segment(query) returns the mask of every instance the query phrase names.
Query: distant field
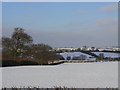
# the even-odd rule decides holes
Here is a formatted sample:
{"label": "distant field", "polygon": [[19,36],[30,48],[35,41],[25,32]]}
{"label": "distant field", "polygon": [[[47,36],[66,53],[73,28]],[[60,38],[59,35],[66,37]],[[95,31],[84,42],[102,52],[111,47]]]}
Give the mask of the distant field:
{"label": "distant field", "polygon": [[42,88],[47,88],[57,86],[65,86],[69,88],[73,87],[78,88],[107,88],[105,87],[112,88],[118,88],[118,62],[99,62],[95,63],[66,63],[54,66],[26,66],[12,67],[8,67],[2,68],[2,72],[3,78],[2,76],[3,82],[2,81],[3,87],[11,88],[12,87],[24,87],[22,86],[29,87],[29,86],[36,87],[38,86]]}
{"label": "distant field", "polygon": [[[96,60],[95,56],[94,58],[89,58],[93,56],[80,52],[68,52],[66,53],[60,53],[60,55],[62,55],[66,60],[68,55],[69,56],[71,57],[71,58],[75,56],[85,55],[86,56],[86,60]],[[100,53],[103,53],[105,58],[106,57],[116,58],[120,57],[119,53],[105,52],[91,52],[97,55],[98,57]]]}

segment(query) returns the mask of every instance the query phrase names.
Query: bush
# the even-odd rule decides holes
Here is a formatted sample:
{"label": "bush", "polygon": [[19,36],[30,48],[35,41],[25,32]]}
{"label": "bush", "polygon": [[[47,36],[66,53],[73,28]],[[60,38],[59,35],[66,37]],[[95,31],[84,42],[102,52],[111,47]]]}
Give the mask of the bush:
{"label": "bush", "polygon": [[60,60],[65,60],[65,58],[61,55],[57,55],[57,59]]}
{"label": "bush", "polygon": [[14,66],[18,66],[20,64],[14,60],[1,60],[2,64],[2,67]]}
{"label": "bush", "polygon": [[22,61],[21,60],[20,65],[38,65],[38,63],[33,61],[24,61],[26,60]]}
{"label": "bush", "polygon": [[68,60],[71,60],[71,57],[69,56],[68,55],[66,59]]}

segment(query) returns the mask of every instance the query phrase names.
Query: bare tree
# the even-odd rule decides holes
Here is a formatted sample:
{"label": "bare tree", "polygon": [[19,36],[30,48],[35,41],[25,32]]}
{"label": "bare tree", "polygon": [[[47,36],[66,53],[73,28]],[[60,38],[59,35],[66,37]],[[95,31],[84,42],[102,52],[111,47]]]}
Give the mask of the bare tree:
{"label": "bare tree", "polygon": [[24,32],[24,29],[20,28],[15,28],[11,38],[5,37],[2,38],[2,44],[4,49],[7,49],[13,53],[14,53],[14,59],[18,58],[16,57],[20,55],[21,55],[22,51],[24,46],[29,44],[32,43],[33,40],[31,36]]}
{"label": "bare tree", "polygon": [[54,52],[52,51],[52,47],[48,45],[44,44],[32,44],[33,40],[31,36],[24,32],[24,29],[20,28],[15,28],[13,33],[11,37],[12,38],[4,37],[2,38],[3,56],[6,57],[16,60],[18,58],[22,58],[29,59],[38,60],[39,64],[47,64],[49,60],[54,60],[58,59],[58,55]]}

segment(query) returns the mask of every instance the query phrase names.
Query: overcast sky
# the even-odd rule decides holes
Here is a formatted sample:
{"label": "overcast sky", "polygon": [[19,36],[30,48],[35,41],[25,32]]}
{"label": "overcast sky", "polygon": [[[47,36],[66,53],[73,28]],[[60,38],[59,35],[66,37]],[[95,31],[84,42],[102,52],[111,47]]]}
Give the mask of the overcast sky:
{"label": "overcast sky", "polygon": [[2,35],[5,36],[10,37],[15,27],[21,27],[25,29],[25,32],[32,36],[34,40],[34,43],[44,43],[52,46],[53,47],[70,47],[89,46],[117,46],[118,44],[118,12],[117,1],[116,3],[110,2],[112,3],[106,2],[75,2],[77,3],[69,2],[57,2],[59,3],[51,2],[44,2],[46,3],[40,2],[35,2],[37,3],[32,2],[22,3],[4,2],[2,8],[2,17],[3,15],[2,22],[3,27],[2,31]]}

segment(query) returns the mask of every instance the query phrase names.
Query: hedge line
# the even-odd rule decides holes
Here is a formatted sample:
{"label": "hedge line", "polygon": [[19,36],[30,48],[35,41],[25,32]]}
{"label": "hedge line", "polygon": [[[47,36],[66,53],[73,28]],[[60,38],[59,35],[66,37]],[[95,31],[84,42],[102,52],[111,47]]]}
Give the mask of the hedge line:
{"label": "hedge line", "polygon": [[[0,60],[0,64],[1,62],[2,64],[0,67],[4,67],[17,66],[22,66],[26,65],[24,66],[31,65],[42,65],[35,61],[26,60],[22,60],[19,62],[18,62],[14,60]],[[41,64],[44,65],[56,65],[64,63],[64,61],[55,63],[47,64]]]}

